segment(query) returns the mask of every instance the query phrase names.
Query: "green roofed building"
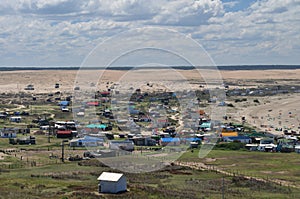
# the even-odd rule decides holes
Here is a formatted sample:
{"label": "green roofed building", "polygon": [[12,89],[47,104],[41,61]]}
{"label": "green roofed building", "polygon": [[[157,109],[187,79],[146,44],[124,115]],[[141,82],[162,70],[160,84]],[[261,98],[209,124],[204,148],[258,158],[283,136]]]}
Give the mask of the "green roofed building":
{"label": "green roofed building", "polygon": [[108,126],[104,124],[90,124],[85,127],[90,128],[96,129],[95,128],[99,129],[103,129],[103,130]]}
{"label": "green roofed building", "polygon": [[200,128],[211,128],[211,122],[203,122],[200,126]]}

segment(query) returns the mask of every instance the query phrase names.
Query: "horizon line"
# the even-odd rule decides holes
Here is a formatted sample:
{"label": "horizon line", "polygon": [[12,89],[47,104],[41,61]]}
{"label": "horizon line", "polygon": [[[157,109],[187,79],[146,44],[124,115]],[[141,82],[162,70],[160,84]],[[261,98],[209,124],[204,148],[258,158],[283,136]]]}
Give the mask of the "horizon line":
{"label": "horizon line", "polygon": [[204,69],[221,70],[264,70],[293,69],[300,69],[300,65],[294,65],[288,64],[290,65],[277,64],[279,65],[271,64],[266,64],[264,65],[225,65],[197,66],[171,66],[173,65],[167,66],[114,66],[106,67],[100,66],[96,67],[90,66],[83,66],[85,67],[79,66],[0,66],[0,71],[6,71],[29,70],[96,70],[106,69],[109,70],[129,70],[141,68],[146,69],[166,69],[170,68],[182,70]]}

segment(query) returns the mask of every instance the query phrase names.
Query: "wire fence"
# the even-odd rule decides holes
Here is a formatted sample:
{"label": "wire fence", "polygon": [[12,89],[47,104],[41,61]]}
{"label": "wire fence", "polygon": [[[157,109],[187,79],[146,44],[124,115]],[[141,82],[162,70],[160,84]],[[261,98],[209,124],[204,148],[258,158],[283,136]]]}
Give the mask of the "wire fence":
{"label": "wire fence", "polygon": [[[297,193],[292,190],[295,188],[300,189],[289,181],[282,181],[275,179],[270,176],[256,176],[251,173],[246,171],[242,171],[235,169],[223,169],[213,165],[207,165],[200,162],[184,162],[176,161],[170,164],[192,168],[192,169],[216,173],[221,175],[222,177],[212,181],[208,180],[207,182],[199,182],[197,178],[192,178],[186,182],[188,185],[192,186],[196,185],[199,186],[199,190],[209,197],[210,197],[210,194],[215,195],[217,192],[221,197],[219,198],[232,198],[233,195],[246,197],[247,198],[251,197],[250,193],[244,191],[246,187],[254,191],[252,192],[261,193],[272,192],[276,193],[280,192],[285,194],[287,198],[297,198]],[[54,154],[46,158],[36,158],[36,156],[28,157],[23,157],[21,151],[17,150],[7,150],[2,152],[10,156],[14,157],[13,161],[4,161],[0,162],[0,173],[8,171],[15,169],[38,167],[48,165],[62,164],[61,160],[60,155]],[[138,156],[141,154],[135,153],[137,154],[132,153],[131,156]],[[162,158],[161,164],[164,165],[164,161],[167,161]],[[148,157],[153,159],[157,160],[157,157]],[[46,149],[40,149],[42,151]]]}
{"label": "wire fence", "polygon": [[[294,192],[294,188],[299,190],[299,186],[296,185],[288,181],[286,181],[275,179],[270,176],[256,176],[251,173],[245,171],[241,171],[236,169],[230,169],[224,170],[217,167],[213,165],[206,165],[202,163],[194,162],[181,162],[179,161],[174,164],[187,167],[198,170],[210,172],[223,175],[222,179],[218,179],[223,183],[214,183],[215,188],[217,188],[221,194],[223,198],[233,198],[232,194],[241,196],[246,197],[254,197],[246,191],[245,193],[245,188],[250,188],[253,192],[264,193],[268,192],[271,193],[280,193],[284,194],[288,198],[295,198],[299,197],[300,191]],[[234,184],[235,186],[231,186]]]}

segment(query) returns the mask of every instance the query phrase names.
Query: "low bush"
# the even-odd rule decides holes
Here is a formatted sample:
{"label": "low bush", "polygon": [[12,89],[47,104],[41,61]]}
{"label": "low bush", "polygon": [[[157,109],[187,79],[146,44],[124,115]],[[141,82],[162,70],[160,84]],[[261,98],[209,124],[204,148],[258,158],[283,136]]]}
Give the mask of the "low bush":
{"label": "low bush", "polygon": [[217,149],[230,150],[238,150],[243,149],[245,148],[245,144],[240,142],[231,142],[227,143],[223,142],[218,144],[214,147]]}

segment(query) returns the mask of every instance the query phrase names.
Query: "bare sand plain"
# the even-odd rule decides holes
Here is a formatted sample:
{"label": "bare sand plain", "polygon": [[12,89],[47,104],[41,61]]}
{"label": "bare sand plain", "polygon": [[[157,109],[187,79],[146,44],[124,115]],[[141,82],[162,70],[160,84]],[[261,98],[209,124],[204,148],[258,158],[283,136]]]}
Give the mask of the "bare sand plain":
{"label": "bare sand plain", "polygon": [[[106,89],[113,84],[122,80],[130,81],[135,89],[141,87],[139,82],[143,81],[151,82],[152,79],[157,85],[151,89],[164,89],[158,86],[159,82],[167,81],[172,82],[172,85],[179,90],[198,89],[200,84],[205,85],[205,76],[210,78],[215,77],[220,83],[225,82],[230,85],[230,89],[256,87],[270,85],[299,85],[300,70],[248,70],[226,71],[208,71],[204,72],[193,70],[178,70],[171,74],[167,71],[161,70],[149,70],[137,71],[113,70],[92,70],[80,71],[80,73],[87,77],[92,76],[101,76],[100,82],[97,82],[97,89],[102,90]],[[260,104],[255,104],[250,102],[240,103],[235,104],[234,109],[227,112],[238,122],[241,117],[245,116],[249,124],[255,126],[261,130],[266,130],[276,134],[275,128],[285,127],[297,131],[300,124],[299,120],[300,118],[299,114],[300,96],[297,92],[293,94],[284,94],[260,97]],[[23,92],[35,94],[42,93],[49,93],[58,91],[72,93],[78,80],[77,76],[78,70],[26,70],[22,71],[0,71],[0,93],[18,93]],[[35,90],[23,90],[29,85],[33,85]],[[89,78],[86,78],[84,83],[89,84]],[[60,86],[59,89],[54,87],[57,82]],[[190,84],[185,84],[187,79]]]}
{"label": "bare sand plain", "polygon": [[[25,70],[23,71],[0,71],[0,88],[1,92],[18,92],[23,91],[26,86],[30,84],[34,85],[35,89],[32,93],[48,92],[58,90],[54,88],[54,83],[60,83],[60,91],[73,91],[74,86],[78,72],[77,70]],[[300,74],[300,69],[298,70],[249,70],[227,71],[213,71],[205,72],[193,70],[177,70],[184,78],[190,80],[203,81],[202,76],[216,76],[224,81],[230,81],[237,84],[239,87],[241,82],[248,82],[248,84],[255,83],[259,85],[255,80],[266,80],[281,81],[281,83],[285,83],[287,81],[299,80]],[[79,72],[83,74],[86,73],[86,75],[95,74],[98,76],[102,75],[100,83],[99,81],[99,86],[107,82],[115,82],[127,75],[131,81],[135,81],[138,77],[131,74],[124,70],[88,70]],[[158,77],[162,80],[177,80],[179,77],[170,76],[168,73],[160,72],[164,70],[146,70],[142,72],[149,79],[157,79]]]}

